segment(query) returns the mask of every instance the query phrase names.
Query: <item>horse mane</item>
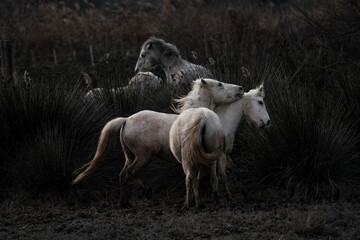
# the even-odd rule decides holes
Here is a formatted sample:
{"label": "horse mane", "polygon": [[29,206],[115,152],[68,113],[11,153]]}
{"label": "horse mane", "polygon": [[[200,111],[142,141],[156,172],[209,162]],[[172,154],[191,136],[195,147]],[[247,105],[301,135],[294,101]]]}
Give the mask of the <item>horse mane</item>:
{"label": "horse mane", "polygon": [[244,93],[244,97],[248,97],[255,96],[261,94],[261,91],[264,95],[264,91],[263,84],[262,82],[260,85],[253,89],[249,90],[249,91]]}
{"label": "horse mane", "polygon": [[142,46],[142,50],[143,49],[149,44],[156,45],[162,53],[167,55],[168,56],[172,56],[179,57],[181,56],[179,51],[175,45],[168,43],[167,43],[162,39],[154,37],[150,37],[150,38],[146,40]]}
{"label": "horse mane", "polygon": [[[174,112],[179,114],[186,110],[190,108],[205,107],[210,107],[208,106],[200,106],[199,98],[201,97],[200,91],[201,89],[201,80],[199,79],[194,81],[193,80],[193,84],[192,89],[185,97],[177,99],[174,99],[174,102],[178,103],[178,107],[176,107],[172,106],[172,109]],[[211,99],[209,99],[210,101],[211,103]]]}

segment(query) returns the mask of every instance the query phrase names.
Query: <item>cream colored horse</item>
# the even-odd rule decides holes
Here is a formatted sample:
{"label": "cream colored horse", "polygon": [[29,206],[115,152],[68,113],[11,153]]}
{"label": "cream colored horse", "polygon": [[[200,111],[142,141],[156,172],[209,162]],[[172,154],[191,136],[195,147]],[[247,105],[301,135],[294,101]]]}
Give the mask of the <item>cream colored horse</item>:
{"label": "cream colored horse", "polygon": [[[105,158],[111,141],[114,136],[120,132],[120,139],[126,159],[124,166],[119,176],[121,199],[121,205],[128,205],[128,200],[127,182],[130,176],[134,178],[142,187],[149,198],[151,194],[151,190],[139,177],[139,171],[157,157],[166,160],[176,162],[176,160],[171,152],[169,145],[169,132],[172,124],[178,116],[177,114],[168,114],[145,110],[137,113],[127,118],[117,118],[108,122],[103,129],[100,136],[95,156],[92,161],[86,164],[76,172],[79,172],[86,167],[85,171],[79,174],[72,183],[74,184],[82,180],[90,174],[101,165]],[[185,98],[178,100],[180,102],[182,111],[186,108],[200,107],[201,106],[213,109],[222,104],[232,102],[239,99],[243,96],[243,91],[242,87],[231,84],[227,84],[211,79],[199,79],[193,82],[193,88]]]}
{"label": "cream colored horse", "polygon": [[[218,164],[223,166],[219,166],[220,171],[225,171],[226,165],[226,156],[224,152],[225,146],[225,133],[220,119],[216,113],[209,109],[200,107],[201,108],[191,108],[184,111],[180,114],[171,127],[169,135],[170,148],[175,157],[182,165],[185,175],[186,193],[185,206],[190,207],[190,197],[192,191],[194,193],[196,209],[200,206],[199,189],[199,184],[202,177],[207,171],[210,172],[210,180],[213,190],[214,196],[219,199],[217,168]],[[228,195],[229,193],[226,181],[224,182]],[[228,199],[231,196],[227,195]]]}
{"label": "cream colored horse", "polygon": [[224,185],[228,200],[231,196],[227,183],[226,170],[226,163],[231,161],[229,155],[233,146],[235,132],[242,117],[245,116],[258,127],[262,128],[270,126],[270,119],[263,101],[265,95],[263,85],[261,85],[257,88],[245,93],[241,100],[228,104],[224,104],[219,106],[214,109],[215,112],[205,108],[191,108],[184,111],[179,110],[180,114],[172,125],[169,135],[170,149],[178,161],[182,164],[185,175],[186,193],[185,206],[189,208],[192,192],[194,193],[195,203],[196,208],[200,206],[199,191],[199,182],[205,172],[210,172],[210,179],[213,190],[213,194],[218,198],[219,194],[218,189],[218,173],[221,181]]}

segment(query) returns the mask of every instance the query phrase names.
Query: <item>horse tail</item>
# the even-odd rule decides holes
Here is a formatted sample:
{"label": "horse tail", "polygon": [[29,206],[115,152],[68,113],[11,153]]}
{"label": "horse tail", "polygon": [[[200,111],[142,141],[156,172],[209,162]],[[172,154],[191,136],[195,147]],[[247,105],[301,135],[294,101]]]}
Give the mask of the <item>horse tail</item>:
{"label": "horse tail", "polygon": [[[94,157],[91,161],[85,164],[73,173],[78,176],[74,179],[72,183],[73,185],[87,177],[87,176],[95,171],[102,164],[106,157],[111,141],[118,132],[123,125],[127,119],[128,118],[123,118],[119,117],[108,122],[104,127],[101,132],[101,134],[99,138],[97,149]],[[82,173],[78,174],[84,169],[85,169]]]}
{"label": "horse tail", "polygon": [[213,162],[217,160],[220,154],[221,149],[219,148],[213,152],[205,152],[203,140],[205,131],[207,118],[203,112],[195,113],[189,128],[184,132],[185,136],[182,148],[182,152],[183,158],[190,162],[196,166],[202,166],[200,165],[210,166]]}

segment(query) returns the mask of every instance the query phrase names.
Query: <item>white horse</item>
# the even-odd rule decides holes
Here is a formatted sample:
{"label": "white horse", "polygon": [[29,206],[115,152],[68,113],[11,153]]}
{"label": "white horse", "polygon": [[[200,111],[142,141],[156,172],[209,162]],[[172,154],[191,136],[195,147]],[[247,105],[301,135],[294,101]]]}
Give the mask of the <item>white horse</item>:
{"label": "white horse", "polygon": [[[109,89],[101,88],[96,88],[88,91],[84,96],[85,100],[95,100],[97,96],[100,96],[105,93],[108,92],[115,94],[117,94],[121,92],[130,88],[135,88],[140,90],[140,93],[146,93],[147,91],[159,89],[161,87],[162,83],[162,79],[157,76],[151,72],[138,72],[137,74],[130,79],[127,86],[123,87]],[[91,80],[87,80],[88,84],[91,84]]]}
{"label": "white horse", "polygon": [[240,121],[244,115],[258,127],[262,128],[269,127],[271,123],[263,99],[265,95],[262,83],[258,88],[251,90],[243,95],[241,100],[228,104],[224,104],[219,106],[214,109],[215,112],[205,108],[191,108],[184,111],[180,110],[180,114],[172,125],[169,135],[170,149],[178,161],[182,164],[185,175],[186,195],[185,206],[189,208],[191,191],[194,193],[196,209],[200,205],[199,193],[199,182],[205,172],[210,172],[210,179],[213,190],[213,194],[218,198],[219,194],[217,173],[226,190],[227,200],[231,199],[231,195],[227,185],[226,166],[227,162],[232,162],[229,156],[233,146],[234,137]]}
{"label": "white horse", "polygon": [[[207,108],[199,107],[201,108],[191,108],[184,111],[180,114],[171,127],[169,135],[170,148],[175,157],[182,165],[185,175],[186,193],[185,206],[190,207],[190,200],[191,190],[193,191],[195,199],[195,205],[198,209],[200,204],[199,191],[199,184],[202,177],[208,170],[210,173],[210,180],[212,187],[214,196],[219,199],[217,168],[219,168],[219,173],[224,174],[226,166],[226,156],[224,152],[225,146],[225,133],[220,119],[216,113]],[[227,191],[227,197],[230,198],[227,183],[225,180],[224,185]]]}
{"label": "white horse", "polygon": [[[127,118],[117,118],[108,122],[103,129],[100,136],[95,156],[92,161],[86,164],[76,172],[79,172],[86,167],[84,172],[80,173],[73,182],[73,184],[82,180],[99,167],[104,160],[110,143],[113,137],[120,132],[120,139],[126,160],[123,168],[119,176],[121,199],[121,204],[125,206],[129,204],[128,200],[127,182],[130,176],[134,178],[138,182],[145,192],[147,197],[151,197],[151,189],[143,183],[139,176],[139,172],[156,157],[169,161],[176,162],[176,160],[171,152],[169,145],[169,132],[172,124],[178,116],[177,114],[168,114],[145,110],[137,113]],[[181,104],[181,109],[204,106],[213,109],[221,104],[228,103],[238,100],[243,96],[243,89],[239,86],[231,84],[227,84],[211,79],[199,79],[193,82],[193,88],[185,98],[178,100]]]}
{"label": "white horse", "polygon": [[245,93],[243,97],[238,101],[231,104],[227,104],[219,106],[214,109],[223,124],[224,129],[226,137],[226,146],[225,151],[229,159],[229,154],[232,150],[236,131],[239,125],[239,123],[244,116],[258,128],[265,128],[271,126],[271,121],[264,102],[265,94],[264,87],[261,83],[260,86]]}
{"label": "white horse", "polygon": [[140,54],[135,68],[135,72],[140,71],[150,71],[156,67],[156,66],[160,66],[165,72],[168,83],[176,85],[180,84],[187,85],[191,83],[194,79],[203,78],[213,78],[212,72],[206,68],[202,66],[191,63],[183,59],[182,58],[176,46],[165,42],[164,40],[156,38],[150,38],[145,41],[141,48]]}

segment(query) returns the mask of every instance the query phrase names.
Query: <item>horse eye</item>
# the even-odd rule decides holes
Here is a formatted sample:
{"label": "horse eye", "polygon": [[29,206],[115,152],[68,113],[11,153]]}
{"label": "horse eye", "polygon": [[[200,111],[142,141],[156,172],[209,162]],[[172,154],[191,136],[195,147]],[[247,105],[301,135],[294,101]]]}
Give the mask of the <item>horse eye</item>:
{"label": "horse eye", "polygon": [[224,84],[221,83],[219,83],[218,86],[220,87]]}
{"label": "horse eye", "polygon": [[263,101],[259,100],[258,103],[261,105],[263,105]]}
{"label": "horse eye", "polygon": [[145,53],[142,53],[141,56],[143,59],[145,57]]}

